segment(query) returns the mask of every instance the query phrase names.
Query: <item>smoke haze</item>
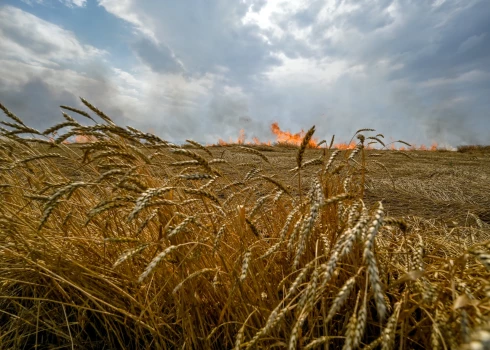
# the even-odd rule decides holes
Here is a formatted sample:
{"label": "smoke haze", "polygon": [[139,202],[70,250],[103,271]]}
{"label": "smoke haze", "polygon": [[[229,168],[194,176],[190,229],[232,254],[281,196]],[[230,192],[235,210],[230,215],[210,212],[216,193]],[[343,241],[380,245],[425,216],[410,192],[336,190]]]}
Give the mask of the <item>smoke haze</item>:
{"label": "smoke haze", "polygon": [[316,125],[318,139],[328,139],[335,133],[338,140],[347,141],[356,129],[370,127],[388,136],[419,144],[490,144],[490,2],[483,0],[390,1],[386,0],[336,1],[198,1],[182,2],[98,0],[74,1],[6,0],[0,7],[0,101],[35,128],[43,129],[61,120],[59,105],[82,106],[77,97],[84,97],[111,116],[118,123],[153,132],[173,142],[182,142],[188,138],[207,143],[238,138],[242,128],[249,142],[255,137],[263,141],[276,140],[269,126],[276,121],[283,130],[296,133]]}

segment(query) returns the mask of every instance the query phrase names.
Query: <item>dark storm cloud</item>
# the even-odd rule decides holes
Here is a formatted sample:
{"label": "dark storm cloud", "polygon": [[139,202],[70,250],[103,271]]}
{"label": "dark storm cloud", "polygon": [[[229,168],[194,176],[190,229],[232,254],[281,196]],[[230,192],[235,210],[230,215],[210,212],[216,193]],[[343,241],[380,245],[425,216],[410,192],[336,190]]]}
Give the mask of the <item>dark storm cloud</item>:
{"label": "dark storm cloud", "polygon": [[[55,93],[51,87],[45,83],[39,78],[34,78],[24,85],[20,91],[16,91],[11,89],[0,89],[1,101],[7,108],[23,120],[28,125],[42,132],[54,123],[54,121],[62,119],[60,109],[56,106],[63,105],[77,105],[76,97],[68,92],[64,91]],[[5,119],[2,115],[1,119]]]}
{"label": "dark storm cloud", "polygon": [[[490,71],[490,37],[485,35],[490,32],[490,2],[482,1],[457,12],[452,16],[448,18],[445,12],[453,10],[447,2],[431,14],[430,8],[423,6],[416,8],[409,19],[414,21],[413,25],[404,27],[397,35],[401,40],[398,50],[393,50],[393,46],[388,46],[388,55],[399,58],[404,65],[403,71],[408,78],[417,82],[439,77],[452,77],[475,69]],[[470,47],[466,42],[475,36],[481,38]],[[442,23],[430,20],[435,15]],[[414,44],[404,46],[404,40]],[[460,49],[462,44],[465,50]]]}
{"label": "dark storm cloud", "polygon": [[[404,39],[394,48],[387,45],[388,49],[387,55],[400,59],[404,66],[399,72],[395,73],[395,77],[405,76],[414,81],[422,81],[433,78],[442,77],[453,77],[459,74],[476,69],[490,71],[490,28],[490,3],[485,1],[466,8],[437,28],[433,27],[434,23],[430,22],[430,14],[424,15],[424,8],[419,9],[421,14],[417,16],[423,20],[420,26],[407,27],[399,32],[399,37]],[[439,9],[437,14],[442,15],[444,9]],[[406,40],[414,45],[410,46],[403,42]]]}
{"label": "dark storm cloud", "polygon": [[[425,95],[418,100],[424,103],[423,108],[419,105],[420,113],[414,116],[423,126],[429,138],[436,140],[443,138],[455,143],[481,143],[490,141],[488,136],[478,127],[486,124],[486,128],[490,127],[490,121],[487,114],[490,109],[490,103],[488,99],[474,98],[482,92],[490,90],[490,38],[487,33],[490,33],[490,2],[480,2],[461,11],[434,30],[433,34],[427,36],[424,42],[420,44],[418,49],[412,48],[412,54],[407,54],[405,60],[402,54],[397,54],[404,66],[399,71],[395,71],[391,79],[401,78],[416,83],[440,79],[442,83],[434,86],[430,86],[424,90]],[[416,27],[412,33],[408,28],[402,32],[405,37],[423,36],[428,29],[418,33]],[[440,15],[449,10],[450,4],[443,5],[438,10]],[[463,101],[453,105],[447,102],[463,98]]]}
{"label": "dark storm cloud", "polygon": [[[75,92],[45,83],[47,75],[33,77],[16,89],[5,88],[6,84],[2,84],[2,79],[0,79],[0,102],[20,118],[28,125],[35,128],[41,132],[51,126],[64,120],[59,106],[66,105],[82,109],[94,114],[81,103],[79,97],[85,97],[93,104],[97,106],[102,106],[105,113],[118,123],[123,124],[127,124],[128,120],[124,115],[123,110],[117,106],[106,102],[112,97],[110,91],[114,91],[109,82],[99,79],[96,84],[90,85]],[[89,121],[75,113],[64,111],[70,114],[82,124],[86,124]]]}
{"label": "dark storm cloud", "polygon": [[[357,121],[360,115],[369,123],[383,120],[384,125],[405,125],[400,131],[415,139],[445,140],[452,143],[489,142],[489,137],[476,126],[490,128],[488,113],[490,106],[489,100],[475,97],[490,89],[490,80],[487,74],[490,70],[490,1],[461,2],[448,0],[438,7],[433,2],[393,1],[339,1],[336,6],[355,5],[359,7],[329,18],[320,18],[318,5],[324,2],[316,2],[307,9],[280,18],[276,23],[284,29],[293,22],[298,28],[309,27],[311,33],[307,39],[318,49],[314,51],[304,47],[304,43],[287,34],[287,45],[278,45],[289,58],[327,56],[346,61],[351,65],[363,65],[365,77],[343,75],[335,84],[336,88],[327,95],[341,97],[343,91],[351,91],[353,109],[339,98],[334,106],[328,109],[337,116],[337,126],[344,120]],[[333,30],[339,36],[335,38],[324,35]],[[439,84],[422,85],[431,81],[439,81]],[[367,97],[371,104],[359,102]],[[358,86],[365,86],[367,90],[360,92]],[[380,91],[385,93],[380,100]]]}
{"label": "dark storm cloud", "polygon": [[[490,1],[469,2],[447,1],[438,7],[427,1],[381,1],[363,0],[354,2],[350,1],[338,2],[338,6],[357,5],[354,10],[330,17],[319,19],[319,14],[324,2],[314,2],[312,6],[286,17],[281,17],[277,24],[284,29],[292,22],[302,26],[311,26],[311,36],[307,39],[322,49],[316,53],[320,57],[325,55],[364,64],[374,64],[381,59],[390,59],[405,66],[393,74],[394,78],[405,77],[412,79],[422,80],[459,73],[479,67],[487,69],[490,56],[490,35]],[[325,33],[333,29],[343,33],[338,42],[329,37],[325,38]],[[297,43],[297,54],[301,56],[303,52],[301,43]],[[306,50],[303,56],[310,57],[311,51]],[[390,6],[395,14],[389,11]]]}

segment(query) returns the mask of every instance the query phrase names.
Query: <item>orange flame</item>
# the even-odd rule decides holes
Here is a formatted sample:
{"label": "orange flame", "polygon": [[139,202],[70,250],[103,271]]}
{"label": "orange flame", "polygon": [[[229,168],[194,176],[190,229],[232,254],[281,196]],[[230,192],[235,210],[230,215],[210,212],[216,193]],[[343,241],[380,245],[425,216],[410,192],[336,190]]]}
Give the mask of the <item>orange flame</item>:
{"label": "orange flame", "polygon": [[76,135],[75,138],[75,143],[85,143],[96,142],[97,140],[97,138],[91,135]]}
{"label": "orange flame", "polygon": [[[295,145],[300,145],[305,135],[304,129],[300,133],[293,134],[288,131],[282,131],[279,126],[277,122],[274,122],[271,126],[271,130],[276,136],[276,142],[282,142],[287,143]],[[312,138],[309,143],[309,147],[317,147],[317,139]]]}
{"label": "orange flame", "polygon": [[239,132],[239,136],[237,142],[237,143],[241,145],[245,143],[246,136],[245,134],[245,130],[243,129],[242,128]]}
{"label": "orange flame", "polygon": [[332,147],[332,148],[340,150],[348,150],[353,149],[355,148],[357,144],[354,142],[349,143],[351,144],[342,143],[334,144]]}
{"label": "orange flame", "polygon": [[[305,135],[304,129],[297,133],[292,133],[289,131],[282,130],[277,122],[273,122],[270,127],[272,132],[276,138],[275,143],[284,143],[299,146]],[[272,146],[272,141],[263,142],[258,137],[252,137],[252,141],[246,141],[246,134],[244,129],[241,129],[235,142],[230,136],[228,143],[222,139],[218,139],[218,145],[223,146],[232,144],[247,145],[265,145]],[[440,149],[437,143],[433,142],[430,147],[423,145],[418,146],[414,143],[409,147],[404,145],[400,146],[394,142],[387,146],[387,149],[391,150],[408,151],[422,150],[429,151],[436,151]],[[355,141],[348,143],[339,143],[332,145],[332,149],[345,150],[349,150],[354,149],[357,145]],[[312,138],[309,143],[308,147],[316,148],[318,143],[317,138]],[[370,150],[378,148],[367,144],[366,148]],[[328,148],[328,145],[324,146]]]}

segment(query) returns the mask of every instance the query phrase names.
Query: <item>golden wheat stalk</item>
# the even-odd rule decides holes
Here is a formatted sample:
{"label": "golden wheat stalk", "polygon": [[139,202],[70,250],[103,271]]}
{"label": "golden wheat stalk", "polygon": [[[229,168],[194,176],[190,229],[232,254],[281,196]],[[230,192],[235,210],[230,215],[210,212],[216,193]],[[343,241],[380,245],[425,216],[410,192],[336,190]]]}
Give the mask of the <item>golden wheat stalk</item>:
{"label": "golden wheat stalk", "polygon": [[304,296],[298,305],[298,309],[302,309],[300,314],[295,323],[291,332],[289,347],[290,350],[295,349],[299,338],[299,332],[314,306],[314,297],[318,283],[318,270],[315,268],[312,275],[312,281],[308,286],[305,292]]}
{"label": "golden wheat stalk", "polygon": [[159,196],[170,191],[174,189],[176,187],[162,187],[160,188],[150,188],[148,189],[143,193],[141,195],[136,201],[135,207],[129,215],[128,217],[128,221],[132,221],[139,212],[144,209],[148,205],[152,198]]}
{"label": "golden wheat stalk", "polygon": [[289,213],[286,219],[283,227],[280,232],[278,242],[269,248],[260,258],[260,259],[268,257],[270,255],[276,251],[277,251],[280,246],[285,240],[287,234],[292,220],[294,216],[298,211],[300,207],[296,207]]}
{"label": "golden wheat stalk", "polygon": [[186,143],[187,142],[192,145],[204,151],[210,155],[210,156],[214,156],[213,155],[209,149],[197,142],[189,139],[186,139]]}
{"label": "golden wheat stalk", "polygon": [[388,320],[387,325],[383,331],[381,344],[382,346],[382,350],[391,350],[394,346],[395,336],[397,325],[402,303],[402,299],[395,304],[393,313]]}
{"label": "golden wheat stalk", "polygon": [[382,204],[380,202],[375,214],[375,218],[371,224],[366,238],[364,253],[364,260],[367,264],[368,268],[369,279],[372,287],[379,317],[382,321],[386,314],[386,304],[383,293],[378,269],[376,259],[374,253],[374,239],[378,231],[382,224],[384,213]]}
{"label": "golden wheat stalk", "polygon": [[[323,163],[323,159],[321,156],[320,158],[316,158],[303,163],[301,169],[311,166],[320,165],[324,164]],[[296,167],[291,169],[288,171],[293,172],[300,170],[298,169],[300,168]]]}
{"label": "golden wheat stalk", "polygon": [[254,168],[247,172],[244,178],[244,181],[246,181],[250,179],[257,174],[263,170],[260,168]]}
{"label": "golden wheat stalk", "polygon": [[61,105],[60,107],[67,110],[74,112],[87,118],[91,120],[96,123],[96,121],[86,112],[82,110],[74,108],[69,106]]}
{"label": "golden wheat stalk", "polygon": [[161,264],[165,257],[172,253],[175,250],[184,245],[189,244],[187,243],[182,243],[184,244],[174,245],[168,247],[157,255],[155,257],[147,266],[141,274],[138,279],[138,282],[141,283],[151,274],[152,274],[159,264]]}
{"label": "golden wheat stalk", "polygon": [[44,207],[42,216],[38,228],[38,232],[43,227],[62,196],[66,196],[69,198],[77,188],[93,185],[96,185],[93,183],[89,183],[80,181],[78,182],[73,182],[63,186],[49,198]]}
{"label": "golden wheat stalk", "polygon": [[113,121],[107,115],[97,108],[91,104],[86,100],[85,99],[80,97],[80,99],[85,106],[86,106],[99,116],[102,119],[106,122],[112,125],[115,125]]}
{"label": "golden wheat stalk", "polygon": [[208,174],[199,173],[196,173],[192,174],[185,174],[178,176],[186,180],[197,180],[214,179],[215,177],[215,176]]}
{"label": "golden wheat stalk", "polygon": [[139,254],[145,250],[149,245],[150,244],[142,244],[134,248],[126,250],[116,261],[113,265],[113,268],[115,268],[121,264],[125,261]]}
{"label": "golden wheat stalk", "polygon": [[245,279],[246,278],[249,267],[250,260],[252,255],[252,253],[251,249],[249,249],[245,252],[242,264],[241,273],[239,279],[240,283],[244,283],[243,282]]}
{"label": "golden wheat stalk", "polygon": [[351,293],[352,290],[355,284],[357,275],[356,277],[356,275],[346,281],[346,282],[342,287],[337,295],[334,300],[327,316],[325,320],[328,323],[335,315],[338,311],[344,304]]}
{"label": "golden wheat stalk", "polygon": [[270,314],[267,320],[265,325],[255,334],[251,341],[247,343],[246,350],[253,349],[260,338],[261,337],[266,335],[275,328],[275,326],[279,324],[285,316],[288,310],[288,307],[282,308],[280,303]]}
{"label": "golden wheat stalk", "polygon": [[142,222],[135,233],[135,235],[136,237],[140,235],[140,234],[148,225],[151,220],[157,215],[158,211],[159,210],[153,210],[149,216]]}
{"label": "golden wheat stalk", "polygon": [[194,159],[201,166],[207,171],[210,173],[216,173],[216,171],[211,168],[206,160],[202,157],[196,153],[185,149],[172,149],[172,152],[176,154],[180,154]]}
{"label": "golden wheat stalk", "polygon": [[219,246],[220,243],[224,235],[226,226],[223,224],[220,228],[217,233],[213,244],[213,248],[212,250],[213,254],[218,250]]}
{"label": "golden wheat stalk", "polygon": [[309,216],[304,220],[303,229],[300,235],[295,256],[293,263],[293,268],[297,268],[299,261],[305,250],[307,242],[312,232],[315,223],[318,217],[320,205],[318,201],[317,201],[311,205]]}
{"label": "golden wheat stalk", "polygon": [[239,149],[245,152],[256,155],[263,159],[265,162],[270,163],[269,159],[261,152],[253,148],[241,146],[238,146],[238,150]]}
{"label": "golden wheat stalk", "polygon": [[195,216],[191,216],[189,217],[188,217],[179,224],[172,230],[167,234],[167,238],[169,238],[169,239],[175,236],[185,229],[184,228],[189,224],[193,222],[195,222]]}
{"label": "golden wheat stalk", "polygon": [[41,154],[31,157],[20,160],[16,162],[18,164],[25,163],[23,164],[28,163],[37,160],[41,160],[49,158],[59,158],[67,160],[68,158],[60,154],[56,153],[44,153],[46,154]]}
{"label": "golden wheat stalk", "polygon": [[306,149],[315,131],[315,126],[313,126],[313,127],[309,129],[307,133],[305,135],[301,143],[296,157],[297,167],[300,169],[302,165],[303,156]]}
{"label": "golden wheat stalk", "polygon": [[211,192],[197,189],[188,188],[184,188],[183,191],[186,193],[190,194],[197,195],[208,198],[209,199],[216,203],[219,206],[221,206],[221,204],[217,197],[213,194]]}
{"label": "golden wheat stalk", "polygon": [[275,185],[276,186],[282,191],[292,197],[291,193],[289,191],[284,184],[283,184],[277,180],[269,176],[262,175],[259,177]]}
{"label": "golden wheat stalk", "polygon": [[0,108],[4,113],[6,116],[14,121],[24,127],[27,127],[19,117],[18,117],[13,113],[7,109],[4,105],[0,103]]}
{"label": "golden wheat stalk", "polygon": [[218,270],[215,268],[205,268],[194,272],[188,276],[177,285],[175,287],[172,292],[172,294],[175,294],[181,289],[185,282],[186,282],[197,277],[210,272],[215,272]]}

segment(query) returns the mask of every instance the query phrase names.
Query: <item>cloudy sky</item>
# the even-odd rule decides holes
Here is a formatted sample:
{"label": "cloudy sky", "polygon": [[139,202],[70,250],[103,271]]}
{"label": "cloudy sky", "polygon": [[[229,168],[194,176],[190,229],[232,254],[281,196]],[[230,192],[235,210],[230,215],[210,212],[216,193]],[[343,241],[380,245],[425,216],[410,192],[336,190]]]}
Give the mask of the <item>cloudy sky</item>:
{"label": "cloudy sky", "polygon": [[269,125],[276,120],[282,128],[294,132],[316,125],[318,138],[348,139],[357,128],[374,128],[386,136],[419,144],[435,142],[452,145],[490,142],[490,0],[325,0],[321,1],[279,0],[190,0],[184,1],[136,0],[3,0],[0,4],[0,101],[34,127],[42,129],[62,120],[59,105],[81,106],[77,96],[84,97],[103,110],[121,125],[132,125],[176,142],[190,138],[203,142],[216,142],[218,138],[237,138],[240,129],[245,129],[248,139],[274,140]]}

